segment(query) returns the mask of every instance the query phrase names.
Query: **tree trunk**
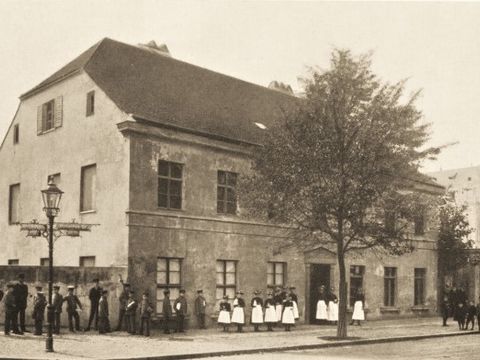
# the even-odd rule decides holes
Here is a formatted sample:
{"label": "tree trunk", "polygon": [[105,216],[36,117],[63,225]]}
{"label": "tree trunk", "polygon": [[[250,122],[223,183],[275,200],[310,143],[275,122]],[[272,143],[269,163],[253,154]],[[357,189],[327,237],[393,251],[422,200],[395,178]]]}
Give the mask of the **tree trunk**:
{"label": "tree trunk", "polygon": [[346,277],[345,260],[344,256],[343,249],[337,251],[337,256],[339,268],[339,276],[340,274],[339,283],[339,314],[337,330],[337,338],[347,338],[347,286]]}

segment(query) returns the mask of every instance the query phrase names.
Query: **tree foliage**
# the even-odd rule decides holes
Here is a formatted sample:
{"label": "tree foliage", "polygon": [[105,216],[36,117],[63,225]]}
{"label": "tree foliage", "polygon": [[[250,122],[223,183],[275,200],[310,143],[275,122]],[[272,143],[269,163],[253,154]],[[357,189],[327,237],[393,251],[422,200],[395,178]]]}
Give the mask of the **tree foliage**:
{"label": "tree foliage", "polygon": [[[265,130],[265,143],[255,151],[251,175],[243,179],[240,185],[243,208],[248,215],[290,225],[297,231],[290,241],[304,249],[323,248],[337,255],[340,274],[340,314],[338,336],[346,337],[346,298],[345,257],[347,253],[371,249],[380,249],[398,255],[412,250],[411,242],[407,240],[411,222],[421,212],[426,211],[424,196],[413,190],[417,181],[425,181],[418,172],[421,162],[438,154],[439,148],[424,148],[429,135],[429,125],[419,123],[422,115],[415,105],[419,92],[409,96],[404,95],[404,81],[393,84],[383,83],[371,70],[370,56],[355,57],[348,50],[335,50],[331,56],[330,69],[323,71],[314,71],[305,82],[305,96],[292,107],[284,108],[284,116],[278,123]],[[395,216],[397,226],[385,227],[385,216]]]}

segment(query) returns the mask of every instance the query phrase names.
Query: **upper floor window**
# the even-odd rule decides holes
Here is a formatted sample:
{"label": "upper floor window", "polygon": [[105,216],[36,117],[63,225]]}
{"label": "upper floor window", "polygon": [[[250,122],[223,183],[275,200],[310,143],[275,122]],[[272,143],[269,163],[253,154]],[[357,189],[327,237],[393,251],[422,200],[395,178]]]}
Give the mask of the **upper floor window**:
{"label": "upper floor window", "polygon": [[173,209],[182,209],[182,188],[183,168],[183,164],[160,160],[158,164],[158,206],[162,208]]}
{"label": "upper floor window", "polygon": [[267,284],[269,287],[278,286],[284,286],[285,284],[286,264],[282,262],[268,262],[267,267]]}
{"label": "upper floor window", "polygon": [[415,216],[414,223],[414,231],[415,235],[424,235],[425,233],[425,217],[424,213],[420,213]]}
{"label": "upper floor window", "polygon": [[9,187],[9,212],[8,216],[9,224],[16,224],[20,222],[20,184],[14,184]]}
{"label": "upper floor window", "polygon": [[91,211],[95,210],[96,196],[96,165],[95,164],[87,166],[81,168],[81,182],[80,205],[80,211]]}
{"label": "upper floor window", "polygon": [[393,235],[395,233],[396,229],[396,214],[394,211],[390,210],[386,210],[385,213],[385,231],[389,234]]}
{"label": "upper floor window", "polygon": [[81,256],[79,259],[79,266],[82,267],[94,267],[95,265],[95,256]]}
{"label": "upper floor window", "polygon": [[236,214],[237,209],[236,194],[236,190],[237,174],[232,172],[222,171],[218,171],[217,178],[217,213]]}
{"label": "upper floor window", "polygon": [[87,93],[86,110],[86,116],[90,116],[94,114],[95,106],[95,91],[91,91]]}
{"label": "upper floor window", "polygon": [[13,130],[13,142],[14,144],[18,144],[19,142],[19,124],[15,124]]}
{"label": "upper floor window", "polygon": [[60,96],[45,103],[39,106],[37,110],[37,135],[55,128],[62,126],[63,116],[63,98]]}

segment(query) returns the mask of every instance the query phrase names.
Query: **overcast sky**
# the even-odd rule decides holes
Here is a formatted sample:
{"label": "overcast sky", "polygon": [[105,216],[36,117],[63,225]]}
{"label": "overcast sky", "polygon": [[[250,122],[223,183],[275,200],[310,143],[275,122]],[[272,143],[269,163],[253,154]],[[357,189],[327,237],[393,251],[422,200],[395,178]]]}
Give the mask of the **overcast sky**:
{"label": "overcast sky", "polygon": [[77,1],[55,0],[0,0],[0,99],[0,138],[4,136],[17,108],[19,95],[25,92],[92,45],[105,37],[132,44],[145,43],[153,39],[160,43],[166,43],[174,57],[204,67],[265,86],[272,80],[283,81],[298,90],[297,76],[305,75],[309,66],[327,67],[331,50],[335,47],[351,48],[356,54],[374,50],[373,70],[384,79],[393,82],[409,77],[408,90],[423,89],[423,95],[418,104],[424,113],[425,121],[433,123],[431,144],[437,145],[456,141],[460,143],[444,151],[437,162],[426,165],[428,171],[480,165],[480,122],[477,118],[480,111],[480,3],[403,3],[264,1],[207,1],[87,0]]}

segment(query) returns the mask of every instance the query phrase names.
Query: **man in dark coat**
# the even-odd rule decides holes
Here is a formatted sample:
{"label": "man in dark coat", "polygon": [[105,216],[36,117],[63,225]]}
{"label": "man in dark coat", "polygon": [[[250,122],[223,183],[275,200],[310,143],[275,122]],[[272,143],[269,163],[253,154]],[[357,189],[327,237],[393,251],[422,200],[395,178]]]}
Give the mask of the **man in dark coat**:
{"label": "man in dark coat", "polygon": [[[81,309],[83,308],[78,298],[74,293],[75,286],[68,286],[68,294],[64,297],[63,301],[67,303],[67,312],[68,316],[69,328],[70,332],[80,331],[80,320],[79,315],[77,311],[77,307]],[[75,321],[75,329],[74,331],[73,321]]]}
{"label": "man in dark coat", "polygon": [[104,334],[110,332],[109,312],[107,294],[108,296],[108,291],[106,290],[102,290],[102,295],[99,301],[98,310],[98,330],[100,334]]}
{"label": "man in dark coat", "polygon": [[16,303],[15,298],[13,292],[14,285],[9,283],[7,286],[7,290],[4,299],[4,309],[5,313],[4,330],[5,335],[10,335],[10,330],[15,332],[17,328],[17,316]]}
{"label": "man in dark coat", "polygon": [[200,330],[201,329],[206,329],[205,321],[206,307],[206,301],[203,295],[203,290],[197,290],[197,297],[195,300],[195,315],[196,315]]}
{"label": "man in dark coat", "polygon": [[25,332],[30,332],[26,330],[25,321],[25,311],[27,307],[28,287],[24,282],[25,276],[22,272],[18,276],[18,283],[14,285],[13,291],[15,299],[17,315],[17,328],[13,331],[16,333],[21,334]]}
{"label": "man in dark coat", "polygon": [[92,280],[96,284],[91,288],[89,292],[90,308],[90,313],[88,325],[85,331],[89,331],[91,328],[92,323],[94,320],[94,329],[97,330],[98,328],[98,309],[99,301],[102,295],[102,289],[100,286],[98,277]]}
{"label": "man in dark coat", "polygon": [[43,333],[43,323],[45,316],[45,310],[47,303],[46,299],[41,286],[36,286],[37,293],[34,299],[33,311],[32,316],[34,320],[34,325],[35,329],[33,334],[40,337]]}
{"label": "man in dark coat", "polygon": [[119,297],[119,317],[118,324],[116,330],[117,331],[122,331],[122,326],[124,318],[127,305],[127,303],[130,291],[130,284],[125,282],[124,283],[122,279],[120,279],[120,283],[121,283],[123,288],[122,292]]}
{"label": "man in dark coat", "polygon": [[177,321],[177,325],[176,332],[185,332],[184,327],[184,323],[185,317],[187,313],[187,302],[185,298],[185,290],[181,288],[179,295],[179,296],[175,301],[174,305],[174,309],[176,313]]}
{"label": "man in dark coat", "polygon": [[134,291],[130,289],[125,312],[125,319],[128,333],[134,335],[136,334],[136,314],[138,306],[137,302],[134,298]]}
{"label": "man in dark coat", "polygon": [[451,313],[450,303],[449,299],[447,295],[444,295],[444,297],[440,307],[443,322],[442,326],[447,326],[447,320]]}
{"label": "man in dark coat", "polygon": [[164,333],[166,334],[170,334],[169,325],[169,321],[171,320],[172,316],[172,308],[170,300],[170,292],[168,289],[164,290],[164,297],[162,307],[163,320],[164,328]]}
{"label": "man in dark coat", "polygon": [[144,292],[142,296],[142,300],[140,304],[140,332],[139,330],[140,335],[150,336],[150,329],[151,315],[153,312],[153,307],[149,300],[149,294],[147,290],[146,292]]}
{"label": "man in dark coat", "polygon": [[53,330],[54,334],[60,334],[61,321],[61,317],[63,302],[63,297],[59,292],[60,286],[56,285],[54,286],[53,287],[53,291],[52,304],[54,312]]}

